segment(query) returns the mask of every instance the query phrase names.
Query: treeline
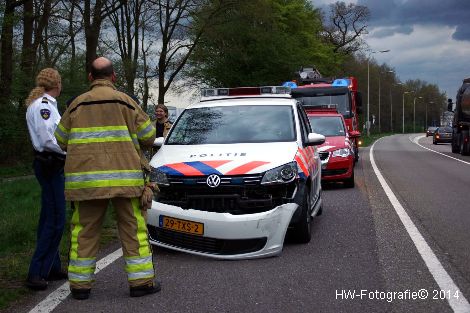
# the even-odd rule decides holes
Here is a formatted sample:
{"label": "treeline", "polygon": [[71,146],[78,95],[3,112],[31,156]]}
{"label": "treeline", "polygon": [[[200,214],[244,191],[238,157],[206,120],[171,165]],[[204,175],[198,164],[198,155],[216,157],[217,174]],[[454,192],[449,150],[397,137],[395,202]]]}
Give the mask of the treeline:
{"label": "treeline", "polygon": [[[307,0],[84,0],[4,0],[0,5],[0,85],[0,140],[4,145],[0,152],[1,165],[7,165],[27,161],[32,153],[25,122],[24,100],[33,86],[36,73],[44,67],[56,67],[63,77],[63,92],[59,100],[62,111],[67,100],[87,89],[87,74],[90,63],[100,54],[112,59],[119,77],[118,88],[138,97],[145,110],[149,104],[164,103],[168,93],[209,86],[220,87],[279,84],[293,77],[293,73],[304,65],[315,65],[324,76],[357,76],[364,100],[364,113],[367,102],[367,64],[370,69],[370,112],[377,118],[371,131],[378,131],[378,82],[380,78],[381,131],[398,130],[401,120],[401,103],[403,92],[413,90],[414,94],[405,94],[406,124],[410,128],[413,101],[416,103],[416,116],[424,116],[424,104],[427,103],[428,121],[437,120],[445,99],[436,86],[418,80],[400,83],[397,73],[389,73],[394,69],[386,65],[378,65],[371,57],[368,65],[369,49],[361,38],[367,30],[369,11],[367,7],[339,2],[331,5],[326,12],[316,8]],[[390,98],[393,103],[393,116],[390,120]],[[424,127],[424,120],[419,119],[420,128]]]}

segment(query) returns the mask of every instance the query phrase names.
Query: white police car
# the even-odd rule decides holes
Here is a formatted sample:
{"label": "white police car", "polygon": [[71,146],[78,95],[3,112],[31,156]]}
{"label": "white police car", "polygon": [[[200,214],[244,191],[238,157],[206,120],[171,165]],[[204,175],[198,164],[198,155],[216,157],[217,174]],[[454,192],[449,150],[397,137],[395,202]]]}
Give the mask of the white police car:
{"label": "white police car", "polygon": [[325,136],[313,133],[303,107],[289,95],[289,87],[246,87],[228,89],[206,89],[200,102],[185,109],[166,138],[157,138],[156,144],[162,147],[151,160],[152,172],[151,179],[158,184],[160,191],[148,212],[147,223],[152,244],[180,251],[217,258],[236,259],[263,257],[279,254],[282,250],[287,229],[291,228],[294,236],[299,242],[308,243],[311,238],[311,222],[313,217],[320,214],[322,209],[321,188],[321,164],[315,146],[324,143]]}

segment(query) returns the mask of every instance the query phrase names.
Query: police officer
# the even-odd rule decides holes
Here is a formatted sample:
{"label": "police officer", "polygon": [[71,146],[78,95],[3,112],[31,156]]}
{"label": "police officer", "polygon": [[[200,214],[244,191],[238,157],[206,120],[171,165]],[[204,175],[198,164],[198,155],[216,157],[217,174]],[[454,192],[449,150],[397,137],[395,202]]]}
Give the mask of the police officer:
{"label": "police officer", "polygon": [[66,279],[67,275],[61,268],[59,253],[59,245],[62,237],[65,221],[64,173],[63,169],[65,157],[65,153],[57,143],[54,133],[61,117],[58,111],[56,98],[61,94],[61,77],[55,69],[45,68],[39,72],[36,78],[36,86],[30,93],[26,101],[27,110],[26,115],[27,124],[35,155],[33,166],[35,175],[41,187],[41,209],[37,232],[37,239],[36,248],[31,261],[26,285],[32,289],[42,290],[47,288],[47,280],[55,280]]}
{"label": "police officer", "polygon": [[[59,124],[55,134],[61,147],[68,152],[65,167],[65,191],[66,199],[72,201],[71,242],[68,271],[72,297],[81,300],[89,298],[96,265],[96,260],[102,223],[109,203],[111,202],[116,213],[119,235],[123,249],[125,264],[131,297],[137,297],[158,292],[161,284],[155,279],[151,248],[148,240],[145,219],[142,211],[152,198],[147,195],[149,188],[145,186],[141,160],[141,147],[151,147],[155,139],[155,130],[148,116],[130,96],[117,90],[114,86],[116,76],[110,60],[100,57],[93,62],[89,76],[91,83],[90,90],[74,99],[68,107]],[[141,204],[140,197],[146,202]]]}

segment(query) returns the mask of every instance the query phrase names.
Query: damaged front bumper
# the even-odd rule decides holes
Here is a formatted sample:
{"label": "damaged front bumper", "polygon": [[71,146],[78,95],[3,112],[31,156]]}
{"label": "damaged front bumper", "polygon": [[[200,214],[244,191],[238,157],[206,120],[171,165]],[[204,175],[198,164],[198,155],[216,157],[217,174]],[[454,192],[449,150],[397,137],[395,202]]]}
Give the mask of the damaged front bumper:
{"label": "damaged front bumper", "polygon": [[[149,231],[149,239],[152,244],[174,250],[220,259],[246,259],[273,256],[281,253],[287,229],[294,213],[299,206],[295,203],[289,203],[280,205],[271,210],[259,213],[235,215],[228,213],[221,213],[187,209],[154,201],[151,208],[148,212],[147,222]],[[162,222],[164,217],[177,222],[198,224],[203,226],[203,234],[197,234],[191,231],[177,231],[166,227]]]}

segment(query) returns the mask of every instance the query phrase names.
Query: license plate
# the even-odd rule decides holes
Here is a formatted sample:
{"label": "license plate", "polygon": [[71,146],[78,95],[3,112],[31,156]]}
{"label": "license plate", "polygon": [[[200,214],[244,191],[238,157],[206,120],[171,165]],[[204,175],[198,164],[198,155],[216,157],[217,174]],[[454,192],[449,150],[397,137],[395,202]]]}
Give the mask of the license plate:
{"label": "license plate", "polygon": [[196,222],[160,215],[159,218],[159,226],[162,228],[168,229],[181,232],[198,235],[204,235],[204,224]]}

